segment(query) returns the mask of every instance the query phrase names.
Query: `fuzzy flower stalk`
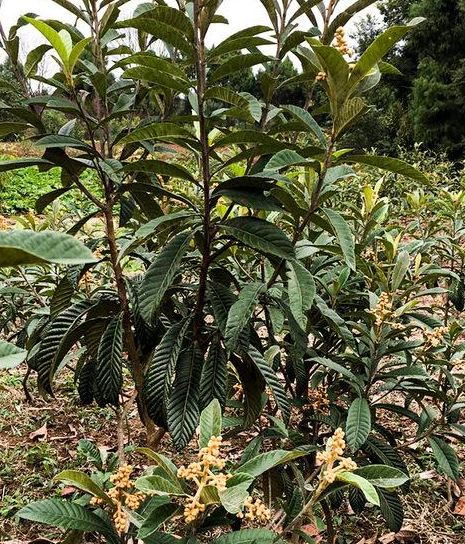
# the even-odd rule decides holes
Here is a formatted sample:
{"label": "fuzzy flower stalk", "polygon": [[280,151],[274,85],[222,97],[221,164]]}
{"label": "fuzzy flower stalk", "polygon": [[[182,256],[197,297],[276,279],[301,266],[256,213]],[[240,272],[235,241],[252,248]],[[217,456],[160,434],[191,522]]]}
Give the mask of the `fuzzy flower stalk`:
{"label": "fuzzy flower stalk", "polygon": [[[208,445],[200,450],[198,456],[198,461],[191,463],[187,467],[181,466],[178,470],[178,477],[194,483],[197,488],[194,494],[187,497],[184,502],[184,519],[186,523],[191,523],[198,519],[199,516],[205,512],[206,506],[202,501],[202,492],[207,486],[216,488],[218,492],[226,490],[227,486],[227,481],[231,478],[231,474],[224,472],[226,460],[222,458],[220,450],[222,442],[222,436],[212,436],[209,441]],[[245,514],[241,512],[238,515],[239,519],[243,517],[248,520],[258,519],[263,522],[270,518],[270,512],[262,503],[259,499],[253,499],[249,496],[246,500],[244,506]]]}
{"label": "fuzzy flower stalk", "polygon": [[[118,471],[110,476],[110,481],[114,486],[108,491],[108,495],[112,500],[115,506],[115,510],[113,514],[113,519],[117,532],[121,535],[127,532],[129,521],[129,517],[124,508],[125,507],[131,510],[137,510],[142,502],[145,498],[144,494],[140,492],[135,492],[133,488],[133,483],[130,478],[134,468],[130,465],[125,464],[118,469]],[[93,497],[90,502],[91,505],[96,506],[102,505],[105,502],[99,497]]]}

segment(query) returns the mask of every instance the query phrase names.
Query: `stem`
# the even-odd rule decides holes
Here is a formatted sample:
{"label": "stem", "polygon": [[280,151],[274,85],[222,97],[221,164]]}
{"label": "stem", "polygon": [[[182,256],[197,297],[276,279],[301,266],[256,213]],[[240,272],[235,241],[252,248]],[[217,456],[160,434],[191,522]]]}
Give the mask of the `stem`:
{"label": "stem", "polygon": [[195,65],[197,80],[197,87],[198,109],[201,149],[201,157],[200,166],[203,192],[204,196],[203,239],[202,259],[196,305],[194,315],[194,323],[193,327],[194,341],[199,342],[203,326],[203,312],[205,301],[209,267],[211,260],[211,245],[213,241],[210,216],[211,210],[210,187],[211,176],[210,169],[210,151],[208,135],[208,129],[205,114],[205,95],[207,82],[206,77],[205,32],[201,24],[201,17],[203,10],[201,0],[194,0],[194,35]]}

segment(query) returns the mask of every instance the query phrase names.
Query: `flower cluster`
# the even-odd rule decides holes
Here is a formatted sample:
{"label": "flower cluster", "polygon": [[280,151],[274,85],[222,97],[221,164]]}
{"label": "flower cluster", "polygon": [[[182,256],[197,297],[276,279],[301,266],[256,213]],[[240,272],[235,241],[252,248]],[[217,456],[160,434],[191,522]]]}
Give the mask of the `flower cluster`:
{"label": "flower cluster", "polygon": [[190,496],[186,500],[184,511],[184,518],[186,523],[190,523],[196,520],[199,514],[205,512],[205,504],[203,504],[195,497]]}
{"label": "flower cluster", "polygon": [[438,327],[431,332],[427,331],[423,331],[424,336],[426,344],[425,348],[432,347],[438,347],[440,344],[444,336],[448,331],[448,327]]}
{"label": "flower cluster", "polygon": [[346,32],[343,27],[339,27],[335,33],[335,39],[333,43],[334,47],[343,55],[347,55],[352,58],[356,52],[350,47],[346,38]]}
{"label": "flower cluster", "polygon": [[375,308],[368,310],[369,313],[375,316],[375,323],[377,327],[381,326],[392,314],[392,302],[389,297],[387,293],[383,292],[380,296],[379,300]]}
{"label": "flower cluster", "polygon": [[[110,476],[110,482],[114,485],[108,492],[108,496],[115,502],[116,509],[113,515],[113,519],[116,528],[119,534],[125,533],[128,525],[128,515],[123,509],[123,505],[131,510],[136,510],[144,499],[145,495],[139,492],[131,492],[134,484],[129,480],[134,468],[130,465],[125,464],[118,469],[118,471]],[[100,505],[104,502],[102,498],[96,497],[91,498],[91,504],[95,506]]]}
{"label": "flower cluster", "polygon": [[327,75],[326,72],[322,71],[321,71],[317,73],[316,77],[316,81],[325,81],[327,79]]}
{"label": "flower cluster", "polygon": [[226,461],[220,457],[220,449],[222,441],[222,436],[212,436],[209,441],[208,445],[200,450],[198,457],[198,461],[192,463],[187,467],[181,466],[178,470],[178,477],[186,480],[195,482],[197,486],[197,491],[195,496],[191,496],[186,499],[184,514],[185,521],[189,523],[197,519],[198,515],[205,510],[205,506],[200,501],[200,496],[202,491],[205,486],[212,486],[216,487],[218,491],[226,490],[227,482],[231,475],[220,472],[214,473],[212,469],[217,469],[221,472],[225,467]]}
{"label": "flower cluster", "polygon": [[326,408],[330,406],[330,401],[328,395],[328,390],[327,386],[320,385],[315,389],[309,392],[309,403],[304,406],[304,410],[307,410],[311,408],[318,412],[324,412]]}
{"label": "flower cluster", "polygon": [[465,373],[465,360],[463,359],[456,359],[452,361],[453,367],[454,370],[460,373]]}
{"label": "flower cluster", "polygon": [[271,518],[271,512],[263,503],[259,498],[255,498],[248,496],[245,501],[244,505],[245,513],[241,512],[237,513],[237,517],[241,519],[244,518],[250,521],[257,519],[261,522],[264,523]]}
{"label": "flower cluster", "polygon": [[[344,452],[346,445],[344,438],[345,434],[341,428],[338,428],[327,442],[325,451],[317,453],[317,460],[325,465],[321,477],[323,485],[328,485],[334,482],[339,472],[356,470],[357,466],[356,463],[350,458],[346,458],[342,456]],[[338,463],[336,467],[334,466],[336,462]]]}
{"label": "flower cluster", "polygon": [[242,395],[244,391],[243,392],[243,387],[241,383],[239,382],[238,382],[234,384],[233,388],[235,392],[235,395]]}

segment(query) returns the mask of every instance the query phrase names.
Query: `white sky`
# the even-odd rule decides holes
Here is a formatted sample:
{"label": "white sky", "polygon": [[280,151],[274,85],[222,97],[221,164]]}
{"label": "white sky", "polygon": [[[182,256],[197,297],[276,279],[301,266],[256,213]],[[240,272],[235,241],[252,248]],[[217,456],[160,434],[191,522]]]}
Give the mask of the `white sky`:
{"label": "white sky", "polygon": [[[259,24],[269,25],[266,13],[258,0],[224,0],[220,11],[229,21],[229,25],[214,25],[209,35],[210,44],[217,44],[230,34],[247,27]],[[32,12],[38,14],[40,18],[64,20],[73,23],[74,21],[65,10],[50,0],[0,0],[0,17],[3,24],[6,29],[15,24],[19,17],[28,12]],[[43,41],[38,32],[28,25],[22,32],[27,52]],[[124,16],[129,17],[135,5],[143,0],[133,0],[123,8]],[[343,9],[356,0],[341,0],[339,10]],[[364,15],[369,12],[375,13],[377,8],[373,7],[363,11],[359,16]],[[70,0],[77,5],[81,5],[79,0]],[[348,29],[353,25],[353,20]]]}

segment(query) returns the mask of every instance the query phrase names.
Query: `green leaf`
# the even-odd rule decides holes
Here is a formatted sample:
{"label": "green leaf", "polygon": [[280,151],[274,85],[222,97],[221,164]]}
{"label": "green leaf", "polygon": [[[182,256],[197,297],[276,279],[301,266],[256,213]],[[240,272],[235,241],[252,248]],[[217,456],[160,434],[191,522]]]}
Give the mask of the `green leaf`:
{"label": "green leaf", "polygon": [[399,253],[397,258],[396,263],[392,272],[391,285],[392,291],[396,291],[400,286],[409,268],[410,264],[410,257],[407,251],[403,251]]}
{"label": "green leaf", "polygon": [[136,448],[137,452],[147,456],[151,460],[155,461],[156,465],[162,469],[173,483],[178,486],[180,491],[182,491],[182,486],[181,486],[177,477],[177,468],[171,460],[167,457],[160,453],[156,452],[149,448]]}
{"label": "green leaf", "polygon": [[351,371],[339,364],[327,358],[320,357],[316,357],[311,359],[312,360],[338,373],[339,373],[347,378],[356,385],[360,387],[360,379],[354,375]]}
{"label": "green leaf", "polygon": [[277,405],[281,412],[283,418],[286,422],[289,420],[291,408],[290,403],[285,390],[281,382],[276,375],[275,371],[271,368],[258,350],[251,345],[248,350],[248,354],[261,373],[266,383],[271,390],[275,399]]}
{"label": "green leaf", "polygon": [[98,497],[109,504],[113,504],[113,502],[106,494],[101,487],[96,484],[88,475],[80,471],[74,470],[65,470],[54,477],[54,480],[59,481],[91,494],[96,497]]}
{"label": "green leaf", "polygon": [[172,389],[168,405],[168,427],[173,440],[180,447],[187,445],[191,439],[198,423],[200,413],[199,406],[199,384],[203,359],[203,353],[195,346],[191,349],[181,354],[177,365],[176,376]]}
{"label": "green leaf", "polygon": [[61,60],[64,68],[65,73],[69,73],[68,68],[68,63],[69,55],[65,44],[62,38],[59,33],[50,26],[44,22],[31,18],[32,17],[23,16],[22,18],[35,27],[49,42],[57,53]]}
{"label": "green leaf", "polygon": [[33,127],[27,123],[21,122],[2,122],[0,125],[0,138],[3,138],[11,134],[17,134],[26,130]]}
{"label": "green leaf", "polygon": [[0,172],[4,172],[8,171],[21,169],[33,166],[54,166],[54,164],[47,160],[39,158],[20,158],[22,159],[17,159],[2,161],[0,161]]}
{"label": "green leaf", "polygon": [[152,510],[142,524],[137,535],[137,537],[143,541],[155,533],[158,528],[164,523],[171,519],[179,510],[179,506],[172,503],[165,503],[167,504],[162,504]]}
{"label": "green leaf", "polygon": [[157,122],[143,125],[133,131],[126,136],[119,140],[119,144],[137,143],[146,140],[167,140],[179,138],[193,138],[190,132],[176,124],[172,123],[164,123]]}
{"label": "green leaf", "polygon": [[309,452],[294,450],[296,451],[274,450],[259,455],[235,469],[234,472],[246,473],[256,477],[273,468],[282,465],[284,465],[300,457],[307,455]]}
{"label": "green leaf", "polygon": [[346,431],[347,441],[353,452],[355,452],[364,444],[371,430],[371,416],[369,404],[365,398],[356,398],[351,404],[348,412],[346,426]]}
{"label": "green leaf", "polygon": [[355,244],[353,235],[349,225],[340,214],[330,209],[324,209],[323,211],[327,217],[334,231],[339,243],[345,261],[349,268],[355,271],[356,269]]}
{"label": "green leaf", "polygon": [[385,465],[378,465],[374,464],[358,468],[353,472],[371,482],[374,486],[388,489],[401,486],[406,483],[409,479],[403,472],[396,468]]}
{"label": "green leaf", "polygon": [[430,183],[427,177],[415,168],[402,160],[389,157],[385,157],[369,155],[345,155],[342,160],[349,163],[355,163],[367,165],[379,168],[390,172],[408,177],[422,183]]}
{"label": "green leaf", "polygon": [[69,59],[69,66],[68,68],[71,74],[74,69],[77,62],[84,51],[86,47],[92,40],[92,38],[85,38],[77,43],[73,48],[70,54]]}
{"label": "green leaf", "polygon": [[228,374],[228,362],[227,353],[221,342],[220,334],[214,336],[208,352],[207,358],[203,367],[200,386],[200,390],[201,406],[207,406],[213,399],[217,399],[221,406],[225,406],[226,398]]}
{"label": "green leaf", "polygon": [[125,70],[123,74],[124,79],[142,80],[155,85],[156,86],[165,87],[180,93],[187,93],[189,90],[189,82],[177,78],[163,71],[153,68],[145,66],[137,66]]}
{"label": "green leaf", "polygon": [[370,71],[394,46],[400,40],[414,27],[411,26],[394,26],[389,28],[382,34],[376,38],[364,52],[356,64],[350,75],[349,82],[349,87],[350,89],[354,88],[361,79],[367,75]]}
{"label": "green leaf", "polygon": [[459,478],[460,472],[460,464],[457,455],[450,445],[440,438],[436,436],[433,436],[428,439],[431,448],[432,448],[434,457],[438,463],[439,468],[448,476],[455,481]]}
{"label": "green leaf", "polygon": [[338,111],[334,124],[334,130],[335,138],[339,138],[348,131],[348,129],[362,117],[366,113],[371,109],[361,97],[355,97],[346,101]]}
{"label": "green leaf", "polygon": [[26,359],[27,355],[27,351],[19,348],[7,342],[0,341],[0,370],[6,370],[14,368],[20,364]]}
{"label": "green leaf", "polygon": [[233,57],[224,62],[210,74],[209,79],[210,83],[213,83],[218,80],[234,73],[242,71],[258,64],[265,64],[270,61],[271,58],[261,53],[251,53],[249,54],[244,54]]}
{"label": "green leaf", "polygon": [[258,302],[260,294],[266,290],[266,284],[256,282],[249,284],[242,289],[236,302],[231,307],[229,311],[226,325],[225,338],[226,345],[232,352],[236,349],[242,332],[247,325]]}
{"label": "green leaf", "polygon": [[341,472],[337,473],[336,480],[346,483],[360,489],[363,493],[367,501],[377,506],[380,504],[378,495],[374,486],[366,479],[351,472]]}
{"label": "green leaf", "polygon": [[96,383],[99,394],[105,404],[108,403],[118,407],[119,404],[119,396],[123,382],[123,367],[122,363],[123,341],[123,335],[122,316],[118,315],[111,320],[102,337],[98,352],[96,374]]}
{"label": "green leaf", "polygon": [[306,163],[308,161],[302,156],[293,150],[285,149],[275,154],[268,162],[265,167],[265,172],[271,170],[280,170],[289,166],[297,165]]}
{"label": "green leaf", "polygon": [[271,544],[275,542],[278,544],[282,541],[276,541],[276,533],[265,529],[245,529],[224,534],[217,538],[212,540],[210,544]]}
{"label": "green leaf", "polygon": [[323,132],[318,124],[308,111],[300,107],[292,105],[282,106],[282,109],[288,112],[297,120],[305,124],[309,131],[313,133],[317,138],[321,144],[325,147],[327,146],[327,140]]}
{"label": "green leaf", "polygon": [[261,219],[254,217],[237,217],[227,221],[221,227],[226,233],[248,246],[266,254],[270,254],[285,259],[292,259],[295,257],[293,245],[283,231],[273,224]]}
{"label": "green leaf", "polygon": [[0,267],[7,267],[23,265],[50,263],[69,265],[75,265],[97,262],[91,251],[80,242],[71,236],[61,233],[50,231],[43,231],[39,232],[14,230],[10,232],[6,231],[0,231]]}
{"label": "green leaf", "polygon": [[142,316],[147,323],[152,323],[166,292],[172,284],[174,279],[178,273],[181,262],[188,249],[192,233],[181,233],[171,240],[169,244],[165,246],[147,271],[142,282],[140,289],[140,306]]}
{"label": "green leaf", "polygon": [[249,494],[248,490],[254,480],[253,476],[249,474],[240,472],[235,474],[228,480],[226,489],[222,491],[219,491],[219,497],[222,505],[228,513],[237,514],[239,511],[243,509],[245,500]]}
{"label": "green leaf", "polygon": [[222,423],[222,411],[218,400],[214,399],[202,412],[200,418],[199,448],[206,448],[210,439],[213,436],[217,437],[221,435]]}
{"label": "green leaf", "polygon": [[149,366],[144,385],[144,390],[147,407],[149,415],[156,424],[163,427],[166,426],[166,405],[172,383],[172,379],[187,329],[189,325],[189,320],[174,324],[165,334],[156,348]]}
{"label": "green leaf", "polygon": [[143,476],[139,478],[134,482],[134,486],[140,491],[147,494],[162,496],[172,496],[170,495],[178,496],[184,494],[179,485],[175,485],[171,480],[158,475],[152,475],[148,476]]}
{"label": "green leaf", "polygon": [[287,261],[287,270],[289,305],[296,320],[303,330],[306,330],[307,319],[305,314],[312,306],[316,292],[316,286],[312,274],[299,262],[295,260],[291,261]]}
{"label": "green leaf", "polygon": [[381,512],[390,530],[396,532],[396,533],[400,531],[402,527],[404,519],[404,513],[402,503],[399,497],[396,493],[389,492],[383,489],[377,489],[377,491],[379,498]]}
{"label": "green leaf", "polygon": [[187,181],[194,182],[196,181],[194,177],[187,168],[183,167],[183,166],[158,160],[139,160],[128,164],[123,167],[122,172],[143,172],[151,174],[158,174],[162,176],[168,176],[173,178],[184,179]]}
{"label": "green leaf", "polygon": [[106,535],[112,534],[109,528],[105,523],[104,520],[84,507],[76,503],[58,499],[49,499],[32,503],[21,509],[16,515],[20,518],[61,528],[66,530],[71,529],[88,532],[94,532]]}

